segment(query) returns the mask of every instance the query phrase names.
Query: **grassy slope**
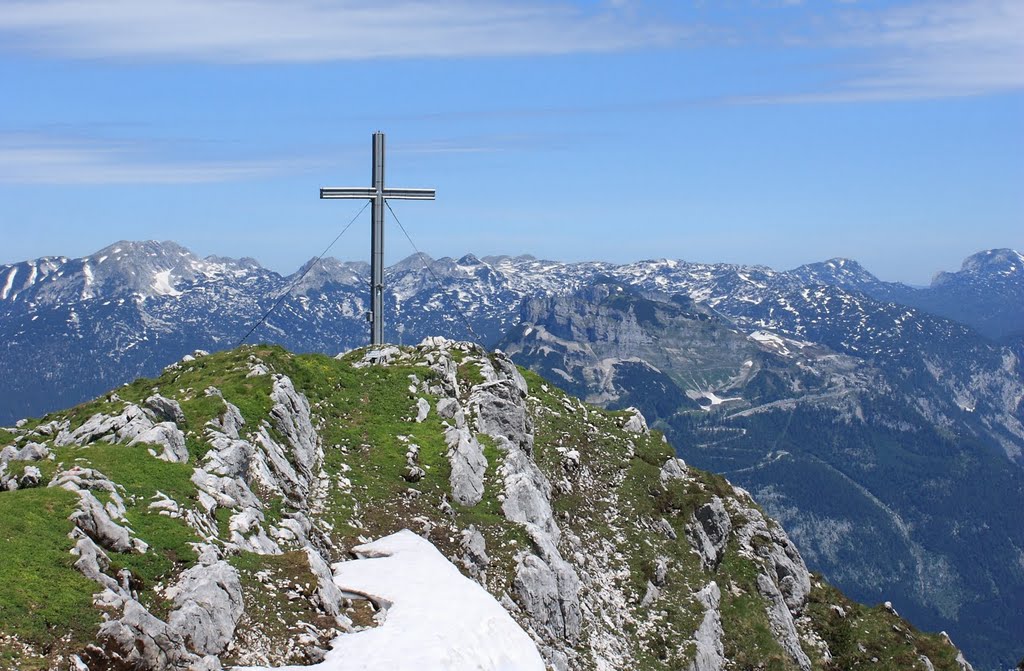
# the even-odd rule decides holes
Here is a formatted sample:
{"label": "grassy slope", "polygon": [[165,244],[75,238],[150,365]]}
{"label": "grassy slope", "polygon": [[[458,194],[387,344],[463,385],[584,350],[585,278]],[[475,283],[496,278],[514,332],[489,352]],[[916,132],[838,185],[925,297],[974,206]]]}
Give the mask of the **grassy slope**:
{"label": "grassy slope", "polygon": [[[414,423],[416,394],[408,392],[411,374],[424,381],[435,374],[420,364],[352,369],[360,351],[340,361],[319,355],[292,355],[278,348],[261,345],[201,358],[154,380],[141,380],[117,390],[119,398],[139,403],[156,390],[180,401],[187,418],[186,435],[193,464],[206,450],[202,426],[221,412],[223,405],[203,392],[213,385],[240,409],[251,432],[269,413],[270,376],[247,378],[249,356],[258,355],[274,372],[287,374],[312,404],[326,450],[325,470],[331,478],[348,477],[351,487],[332,486],[320,519],[341,554],[366,538],[378,537],[408,527],[421,532],[429,523],[431,540],[450,558],[461,555],[458,531],[474,524],[484,535],[492,562],[488,570],[488,588],[495,594],[511,590],[516,551],[529,542],[524,532],[501,516],[496,468],[501,457],[488,439],[483,439],[488,465],[484,500],[469,508],[448,501],[450,472],[440,419],[432,412],[424,423]],[[578,450],[594,481],[570,492],[553,492],[553,507],[563,529],[579,536],[587,544],[608,544],[620,553],[623,568],[617,584],[627,596],[635,617],[626,624],[639,670],[685,665],[694,650],[683,642],[696,629],[704,612],[691,596],[713,578],[722,588],[722,613],[726,650],[741,668],[790,669],[792,665],[771,636],[762,601],[754,588],[757,566],[732,551],[714,576],[704,572],[685,538],[685,526],[693,511],[713,496],[732,496],[731,487],[720,477],[696,471],[697,484],[672,483],[662,488],[657,475],[672,449],[657,436],[639,437],[619,429],[624,414],[583,407],[532,373],[526,373],[536,422],[535,458],[553,482],[561,477],[561,447]],[[98,621],[88,597],[96,587],[71,568],[68,515],[75,504],[75,496],[52,488],[0,494],[0,556],[20,558],[0,563],[0,632],[13,633],[44,651],[70,636],[70,644],[89,639]],[[158,490],[187,505],[196,499],[190,465],[168,464],[150,457],[145,448],[117,445],[58,449],[57,463],[93,466],[124,487],[130,527],[153,548],[145,555],[112,555],[114,566],[130,568],[145,602],[159,614],[164,606],[152,588],[196,561],[189,542],[197,540],[183,522],[150,512],[146,507]],[[839,655],[830,669],[841,669],[875,656],[882,668],[912,668],[910,645],[928,653],[938,669],[953,668],[949,648],[939,638],[915,633],[889,613],[853,605],[831,588],[817,587],[808,608],[809,616]],[[248,604],[253,605],[249,626],[273,630],[275,619],[259,613],[291,612],[263,590],[255,574],[265,570],[297,585],[309,584],[308,567],[297,553],[268,558],[244,553],[231,560],[242,572]],[[641,611],[638,606],[659,557],[670,557],[674,569],[652,609]],[[45,419],[68,417],[75,426],[97,412],[119,412],[123,403],[106,397]],[[419,444],[424,478],[413,485],[402,479],[407,443]],[[477,364],[467,359],[458,368],[464,389],[482,380]],[[650,519],[667,518],[678,533],[675,541],[647,529]],[[266,498],[268,517],[276,518],[288,511],[280,499]],[[837,621],[828,605],[841,602],[851,615]],[[0,663],[15,652],[0,641]],[[626,442],[632,442],[636,456],[627,456]],[[865,653],[848,642],[864,641]],[[894,623],[909,632],[904,635],[891,628]],[[451,515],[439,512],[449,502]]]}

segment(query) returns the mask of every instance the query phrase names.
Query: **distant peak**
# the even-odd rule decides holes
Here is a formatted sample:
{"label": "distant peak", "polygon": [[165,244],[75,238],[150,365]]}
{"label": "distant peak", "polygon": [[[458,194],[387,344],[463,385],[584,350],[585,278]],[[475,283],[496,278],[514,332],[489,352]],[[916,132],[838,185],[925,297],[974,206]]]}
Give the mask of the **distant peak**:
{"label": "distant peak", "polygon": [[847,286],[860,286],[866,284],[873,284],[879,281],[876,277],[855,260],[843,257],[835,257],[824,261],[806,264],[795,269],[791,272],[806,281]]}
{"label": "distant peak", "polygon": [[1007,248],[1001,248],[981,251],[966,258],[961,266],[961,272],[968,272],[972,273],[994,271],[1009,271],[1024,272],[1024,256],[1015,250]]}
{"label": "distant peak", "polygon": [[841,269],[862,269],[862,266],[857,261],[842,257],[834,257],[824,262],[824,265],[834,268]]}
{"label": "distant peak", "polygon": [[164,241],[148,240],[142,241],[120,240],[90,255],[94,257],[120,255],[133,255],[142,253],[149,254],[175,254],[192,256],[192,252],[186,248],[173,241]]}

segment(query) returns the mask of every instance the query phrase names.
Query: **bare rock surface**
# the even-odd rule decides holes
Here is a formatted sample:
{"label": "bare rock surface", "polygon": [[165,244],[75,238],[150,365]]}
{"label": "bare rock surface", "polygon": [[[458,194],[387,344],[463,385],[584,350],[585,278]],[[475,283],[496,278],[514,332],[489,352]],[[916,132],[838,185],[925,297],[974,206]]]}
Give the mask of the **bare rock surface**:
{"label": "bare rock surface", "polygon": [[726,668],[726,661],[722,639],[724,634],[721,621],[720,606],[721,593],[717,584],[713,581],[697,593],[696,598],[705,607],[705,613],[700,625],[693,638],[696,644],[696,656],[688,671],[721,671]]}
{"label": "bare rock surface", "polygon": [[472,506],[480,502],[484,493],[484,477],[487,467],[487,461],[484,455],[482,446],[467,428],[449,427],[444,434],[448,447],[448,457],[451,467],[450,481],[453,498],[461,504]]}
{"label": "bare rock surface", "polygon": [[158,394],[154,394],[145,400],[145,406],[155,414],[156,418],[160,420],[174,423],[178,425],[184,425],[186,420],[185,415],[179,403],[175,400],[167,398]]}
{"label": "bare rock surface", "polygon": [[175,607],[167,620],[168,628],[180,635],[187,647],[199,655],[218,655],[224,651],[233,638],[235,627],[243,611],[242,590],[237,570],[225,561],[221,560],[208,565],[200,563],[182,573],[175,585],[167,591],[166,596],[171,599]]}
{"label": "bare rock surface", "polygon": [[156,456],[165,461],[176,463],[186,463],[189,457],[184,434],[180,431],[175,423],[169,421],[159,423],[140,433],[129,442],[130,445],[141,444],[157,445],[163,447],[163,452]]}
{"label": "bare rock surface", "polygon": [[719,497],[714,497],[711,501],[698,508],[694,514],[691,523],[687,525],[687,536],[692,546],[699,555],[705,567],[712,570],[716,568],[721,560],[732,529],[731,520],[723,502]]}

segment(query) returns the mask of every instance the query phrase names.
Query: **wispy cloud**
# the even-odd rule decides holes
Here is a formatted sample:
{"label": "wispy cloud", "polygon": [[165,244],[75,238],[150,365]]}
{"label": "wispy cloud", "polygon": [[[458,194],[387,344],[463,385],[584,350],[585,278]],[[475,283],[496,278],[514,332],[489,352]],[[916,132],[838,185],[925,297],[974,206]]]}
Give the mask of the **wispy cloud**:
{"label": "wispy cloud", "polygon": [[[167,156],[160,150],[166,143],[157,139],[140,142],[117,141],[69,135],[52,135],[33,133],[0,133],[0,184],[76,185],[131,184],[172,185],[243,181],[313,171],[336,165],[341,157],[362,161],[366,156],[366,146],[352,144],[309,147],[308,151],[298,150],[294,156],[247,159],[182,160]],[[501,152],[527,144],[538,145],[542,139],[535,136],[498,134],[472,137],[440,139],[391,147],[390,152],[402,154],[471,154]]]}
{"label": "wispy cloud", "polygon": [[62,57],[101,58],[141,58],[236,63],[333,61],[391,57],[444,57],[474,55],[552,54],[611,51],[675,42],[682,34],[680,27],[636,18],[630,13],[606,5],[588,8],[568,3],[516,2],[512,0],[380,0],[373,2],[366,0],[145,0],[17,0],[6,2],[0,15],[0,28],[8,47]]}
{"label": "wispy cloud", "polygon": [[991,94],[1024,88],[1024,3],[1019,0],[959,0],[953,1],[913,3],[882,10],[847,9],[818,27],[817,35],[800,40],[800,45],[833,48],[844,63],[832,71],[835,80],[810,92],[796,95],[776,95],[740,99],[744,102],[760,103],[844,102],[924,99]]}
{"label": "wispy cloud", "polygon": [[237,161],[167,161],[145,156],[123,144],[108,144],[96,142],[69,141],[35,136],[0,135],[0,183],[16,184],[68,185],[131,184],[192,184],[256,179],[311,166],[311,162],[293,160]]}

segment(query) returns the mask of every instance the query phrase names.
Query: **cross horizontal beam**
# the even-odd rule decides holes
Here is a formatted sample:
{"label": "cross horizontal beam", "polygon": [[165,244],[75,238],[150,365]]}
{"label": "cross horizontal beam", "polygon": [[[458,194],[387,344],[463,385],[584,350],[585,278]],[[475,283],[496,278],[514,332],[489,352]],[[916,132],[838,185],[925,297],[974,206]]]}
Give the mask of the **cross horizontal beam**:
{"label": "cross horizontal beam", "polygon": [[426,200],[434,200],[436,195],[436,189],[400,188],[386,188],[379,192],[374,187],[322,187],[320,191],[320,199],[370,199],[375,198],[379,195],[387,199]]}

